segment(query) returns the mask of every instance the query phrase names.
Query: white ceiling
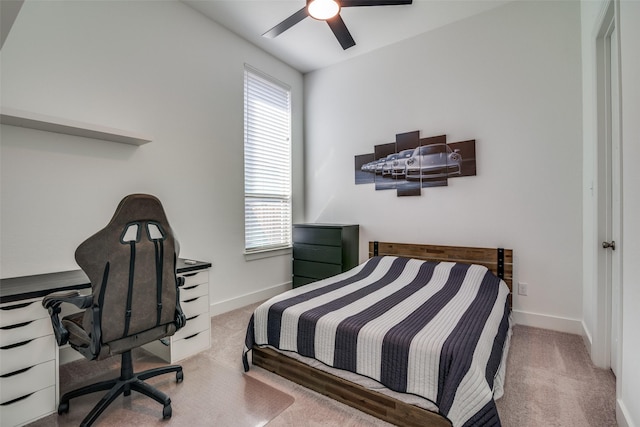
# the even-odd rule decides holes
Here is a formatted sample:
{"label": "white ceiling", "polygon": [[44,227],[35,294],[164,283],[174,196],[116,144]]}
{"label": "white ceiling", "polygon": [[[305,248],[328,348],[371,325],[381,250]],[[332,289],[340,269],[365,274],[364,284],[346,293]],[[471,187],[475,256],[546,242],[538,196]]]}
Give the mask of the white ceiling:
{"label": "white ceiling", "polygon": [[482,12],[506,3],[512,0],[414,0],[412,5],[343,8],[340,14],[356,42],[356,46],[344,51],[326,23],[308,17],[274,39],[262,37],[263,33],[305,6],[305,0],[180,0],[221,25],[304,73],[338,63],[362,54],[400,41]]}

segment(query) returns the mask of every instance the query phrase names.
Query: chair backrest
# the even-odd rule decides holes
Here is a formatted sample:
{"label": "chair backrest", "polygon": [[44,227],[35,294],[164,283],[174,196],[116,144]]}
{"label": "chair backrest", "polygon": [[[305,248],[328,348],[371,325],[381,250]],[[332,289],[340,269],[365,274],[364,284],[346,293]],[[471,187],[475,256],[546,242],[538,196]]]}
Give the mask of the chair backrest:
{"label": "chair backrest", "polygon": [[[160,201],[154,196],[143,194],[131,194],[121,201],[108,225],[82,243],[77,249],[75,255],[78,264],[88,276],[92,284],[93,306],[99,306],[101,342],[106,343],[128,337],[175,321],[177,301],[176,276],[176,261],[179,251],[179,245],[173,234]],[[91,331],[96,310],[87,309],[84,316],[83,325],[86,331]]]}

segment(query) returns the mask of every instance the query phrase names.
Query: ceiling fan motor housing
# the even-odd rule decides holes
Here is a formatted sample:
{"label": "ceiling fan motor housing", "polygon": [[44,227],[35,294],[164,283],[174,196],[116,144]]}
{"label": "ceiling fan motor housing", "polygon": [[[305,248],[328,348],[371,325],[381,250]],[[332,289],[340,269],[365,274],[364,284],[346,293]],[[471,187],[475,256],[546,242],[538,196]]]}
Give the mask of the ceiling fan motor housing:
{"label": "ceiling fan motor housing", "polygon": [[332,18],[338,14],[339,14],[341,8],[338,2],[334,0],[307,0],[307,11],[310,16],[315,19],[320,20],[326,20]]}

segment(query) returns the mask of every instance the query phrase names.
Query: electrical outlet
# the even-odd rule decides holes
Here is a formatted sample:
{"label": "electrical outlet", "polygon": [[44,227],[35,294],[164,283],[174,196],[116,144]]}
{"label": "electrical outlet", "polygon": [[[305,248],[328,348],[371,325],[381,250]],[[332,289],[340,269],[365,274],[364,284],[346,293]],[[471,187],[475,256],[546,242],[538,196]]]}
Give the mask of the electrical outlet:
{"label": "electrical outlet", "polygon": [[518,294],[523,296],[527,296],[528,294],[528,284],[523,282],[519,282],[518,285]]}

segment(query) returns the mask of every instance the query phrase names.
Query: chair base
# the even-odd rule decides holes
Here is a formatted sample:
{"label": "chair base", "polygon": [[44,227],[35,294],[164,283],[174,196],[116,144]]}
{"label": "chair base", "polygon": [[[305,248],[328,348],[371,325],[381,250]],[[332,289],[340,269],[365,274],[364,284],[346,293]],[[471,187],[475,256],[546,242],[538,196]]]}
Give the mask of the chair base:
{"label": "chair base", "polygon": [[183,379],[182,367],[178,365],[173,365],[151,369],[135,374],[133,370],[131,351],[122,353],[121,376],[117,378],[89,385],[66,393],[61,397],[58,407],[58,414],[69,412],[69,401],[74,398],[99,391],[110,390],[107,394],[101,399],[81,423],[81,427],[87,427],[93,424],[102,412],[121,394],[129,396],[133,390],[148,396],[163,405],[163,419],[171,418],[172,413],[170,397],[143,381],[147,379],[167,373],[176,372],[176,380],[179,384]]}

